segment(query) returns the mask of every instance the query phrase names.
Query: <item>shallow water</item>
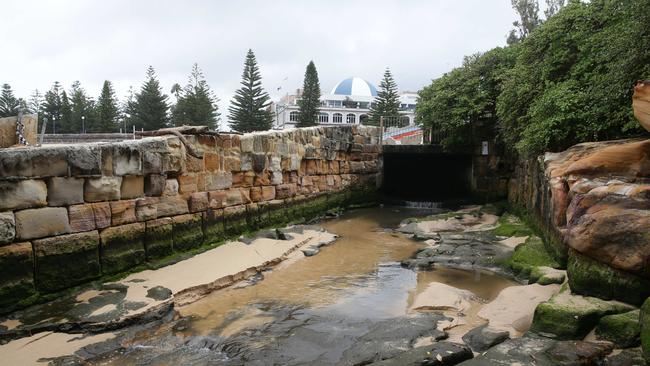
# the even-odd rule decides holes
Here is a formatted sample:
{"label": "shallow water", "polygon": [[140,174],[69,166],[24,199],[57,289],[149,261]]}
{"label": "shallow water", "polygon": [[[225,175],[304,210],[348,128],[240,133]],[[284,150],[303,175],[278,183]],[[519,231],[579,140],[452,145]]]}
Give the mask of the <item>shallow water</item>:
{"label": "shallow water", "polygon": [[[462,316],[467,324],[456,329],[465,331],[484,322],[475,316],[481,305],[495,298],[501,289],[517,284],[509,280],[490,273],[441,268],[426,272],[415,272],[400,265],[400,261],[408,258],[425,245],[391,231],[403,218],[431,214],[432,210],[421,210],[384,207],[349,211],[339,218],[320,223],[325,229],[340,236],[336,242],[324,248],[315,256],[305,257],[299,252],[272,270],[265,272],[261,281],[219,290],[196,302],[178,309],[179,313],[188,320],[181,329],[173,331],[175,337],[188,338],[200,336],[223,340],[249,329],[258,329],[260,339],[264,338],[264,332],[287,319],[305,319],[305,324],[297,325],[297,329],[321,329],[308,344],[318,344],[321,357],[318,362],[335,363],[350,342],[337,341],[326,347],[327,340],[321,338],[333,328],[347,330],[340,334],[341,339],[353,337],[358,331],[355,326],[362,323],[364,328],[371,323],[416,313],[412,308],[418,296],[432,296],[426,289],[438,282],[474,293],[468,301],[470,306]],[[147,333],[134,340],[127,352],[109,360],[108,364],[168,364],[197,362],[192,351],[173,353],[173,342],[165,341],[152,342],[150,338],[161,337],[172,331],[163,327],[153,334]],[[293,364],[315,362],[309,354],[314,352],[309,346],[295,347],[285,345],[286,349],[280,351],[292,356]],[[448,315],[458,315],[456,311],[444,311]],[[138,347],[148,347],[148,352],[142,352]],[[278,334],[272,334],[267,338],[275,338]]]}

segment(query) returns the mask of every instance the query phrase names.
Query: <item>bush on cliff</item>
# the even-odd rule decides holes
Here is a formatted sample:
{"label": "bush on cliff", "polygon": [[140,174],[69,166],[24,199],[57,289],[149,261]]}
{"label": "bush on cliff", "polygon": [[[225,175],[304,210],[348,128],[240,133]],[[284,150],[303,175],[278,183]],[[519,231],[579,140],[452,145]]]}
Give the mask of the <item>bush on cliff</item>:
{"label": "bush on cliff", "polygon": [[419,121],[445,133],[443,145],[447,148],[472,142],[472,131],[489,129],[499,132],[499,140],[524,155],[561,150],[579,142],[620,138],[639,134],[641,130],[631,111],[632,86],[636,80],[650,78],[650,7],[646,0],[595,0],[588,2],[572,1],[555,15],[534,30],[520,43],[466,58],[462,66],[442,76],[420,91],[420,99],[416,111]]}

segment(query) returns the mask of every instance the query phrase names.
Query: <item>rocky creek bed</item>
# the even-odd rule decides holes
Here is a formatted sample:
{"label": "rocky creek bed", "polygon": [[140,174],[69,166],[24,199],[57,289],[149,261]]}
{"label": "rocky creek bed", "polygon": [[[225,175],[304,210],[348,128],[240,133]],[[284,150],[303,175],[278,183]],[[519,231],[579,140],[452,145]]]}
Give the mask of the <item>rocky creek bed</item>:
{"label": "rocky creek bed", "polygon": [[565,365],[644,365],[639,346],[639,310],[628,304],[571,294],[562,265],[548,253],[544,242],[517,217],[490,205],[467,207],[451,212],[384,207],[354,210],[315,226],[298,226],[262,232],[253,238],[243,238],[161,269],[130,274],[127,278],[19,312],[0,320],[0,358],[9,364],[47,364],[158,365],[162,364],[231,365]]}

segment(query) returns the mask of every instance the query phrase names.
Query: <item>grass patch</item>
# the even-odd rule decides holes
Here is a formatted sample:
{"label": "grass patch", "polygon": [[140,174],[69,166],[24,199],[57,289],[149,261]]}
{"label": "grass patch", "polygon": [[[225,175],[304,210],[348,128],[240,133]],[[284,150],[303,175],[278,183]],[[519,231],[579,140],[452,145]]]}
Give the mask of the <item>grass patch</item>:
{"label": "grass patch", "polygon": [[499,236],[514,237],[512,236],[522,237],[527,236],[531,236],[534,234],[532,229],[516,216],[509,213],[505,213],[500,217],[498,222],[499,226],[491,231],[493,234]]}

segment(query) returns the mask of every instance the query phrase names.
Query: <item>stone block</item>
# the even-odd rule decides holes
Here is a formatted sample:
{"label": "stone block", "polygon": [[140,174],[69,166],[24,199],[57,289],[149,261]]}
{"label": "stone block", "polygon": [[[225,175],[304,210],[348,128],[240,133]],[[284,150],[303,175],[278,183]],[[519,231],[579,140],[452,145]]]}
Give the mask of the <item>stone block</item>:
{"label": "stone block", "polygon": [[191,213],[201,212],[207,210],[208,206],[208,192],[195,192],[190,195],[189,204],[189,209]]}
{"label": "stone block", "polygon": [[144,150],[142,156],[143,174],[147,175],[148,174],[155,174],[160,175],[163,171],[163,154],[158,151],[150,151]]}
{"label": "stone block", "polygon": [[220,170],[220,157],[218,153],[209,152],[205,152],[204,154],[204,158],[205,170],[210,172],[214,172]]}
{"label": "stone block", "polygon": [[222,190],[218,191],[212,191],[208,192],[208,207],[211,209],[217,209],[225,207],[226,201],[226,192],[225,190]]}
{"label": "stone block", "polygon": [[13,182],[6,181],[0,182],[0,210],[11,210],[35,207],[41,207],[47,205],[47,188],[44,182],[40,180],[23,180],[19,181]]}
{"label": "stone block", "polygon": [[267,158],[265,154],[257,154],[257,153],[252,155],[252,165],[253,171],[257,173],[261,172],[267,168]]}
{"label": "stone block", "polygon": [[115,226],[105,229],[100,233],[101,243],[101,257],[102,271],[107,274],[118,273],[126,270],[144,262],[145,258],[144,242],[145,232],[145,223],[134,223],[120,226]]}
{"label": "stone block", "polygon": [[146,222],[145,243],[146,258],[149,260],[165,257],[173,253],[173,221],[171,217],[161,218],[162,219],[151,220]]}
{"label": "stone block", "polygon": [[122,177],[103,177],[99,178],[87,178],[84,187],[84,198],[86,202],[97,202],[117,200],[121,199],[121,189]]}
{"label": "stone block", "polygon": [[221,241],[225,239],[225,231],[223,215],[223,209],[209,209],[203,213],[203,225],[204,241],[207,243],[213,243]]}
{"label": "stone block", "polygon": [[270,185],[271,183],[271,172],[267,171],[262,171],[264,172],[255,173],[254,182],[253,186],[261,186]]}
{"label": "stone block", "polygon": [[267,201],[275,199],[276,193],[276,188],[273,186],[266,186],[262,187],[262,201]]}
{"label": "stone block", "polygon": [[102,229],[111,226],[111,215],[110,203],[106,202],[101,202],[97,203],[93,203],[92,205],[95,222],[97,229]]}
{"label": "stone block", "polygon": [[121,225],[133,223],[137,221],[135,211],[136,213],[135,204],[136,200],[122,200],[120,201],[116,201],[110,202],[111,210],[111,219],[112,225]]}
{"label": "stone block", "polygon": [[29,209],[15,212],[16,228],[16,237],[20,240],[25,240],[52,236],[69,233],[70,231],[67,209],[62,207],[45,207],[47,208]]}
{"label": "stone block", "polygon": [[122,178],[121,189],[121,199],[129,199],[143,197],[144,195],[144,176],[125,176]]}
{"label": "stone block", "polygon": [[161,196],[165,188],[166,179],[166,175],[154,174],[149,174],[144,177],[144,194],[147,196]]}
{"label": "stone block", "polygon": [[226,156],[224,159],[224,170],[233,172],[242,170],[241,167],[241,161],[239,157],[235,156]]}
{"label": "stone block", "polygon": [[254,136],[250,135],[242,135],[240,138],[240,146],[241,152],[253,152],[254,144]]}
{"label": "stone block", "polygon": [[188,154],[186,156],[186,160],[185,164],[187,173],[188,172],[200,172],[205,170],[204,166],[204,162],[203,159],[196,158]]}
{"label": "stone block", "polygon": [[184,194],[196,192],[198,190],[197,183],[197,176],[194,174],[186,174],[178,177],[179,187],[179,193]]}
{"label": "stone block", "polygon": [[138,221],[144,221],[156,219],[158,217],[158,213],[157,209],[159,201],[159,198],[155,197],[148,197],[136,199],[136,217]]}
{"label": "stone block", "polygon": [[79,205],[68,206],[68,212],[70,227],[72,233],[82,232],[95,230],[97,228],[95,218],[93,207],[93,204],[79,204]]}
{"label": "stone block", "polygon": [[242,196],[241,191],[237,188],[233,188],[226,191],[225,202],[225,206],[231,206],[240,205],[244,203],[244,200]]}
{"label": "stone block", "polygon": [[250,153],[245,153],[241,155],[240,156],[241,166],[240,170],[242,171],[246,171],[253,170],[253,155]]}
{"label": "stone block", "polygon": [[13,212],[0,212],[0,245],[9,243],[13,242],[16,234],[15,219]]}
{"label": "stone block", "polygon": [[44,292],[52,292],[80,284],[99,277],[101,273],[99,255],[99,236],[97,231],[90,231],[37,240],[33,242],[36,261],[35,272],[35,278],[38,290]]}
{"label": "stone block", "polygon": [[350,172],[353,173],[363,173],[365,170],[365,166],[363,162],[357,161],[351,161],[350,163],[349,161]]}
{"label": "stone block", "polygon": [[642,348],[644,359],[645,357],[646,362],[650,362],[650,298],[648,298],[641,307],[639,319],[640,327],[641,348]]}
{"label": "stone block", "polygon": [[133,142],[124,142],[114,146],[113,155],[113,173],[118,176],[131,175],[142,175],[142,158],[140,149],[137,141]]}
{"label": "stone block", "polygon": [[283,173],[280,171],[272,171],[271,174],[270,179],[271,177],[271,184],[276,185],[282,184],[284,179],[283,178]]}
{"label": "stone block", "polygon": [[102,175],[107,176],[113,176],[113,149],[112,145],[108,144],[101,146],[101,171]]}
{"label": "stone block", "polygon": [[248,229],[248,224],[246,212],[246,207],[243,205],[234,206],[228,207],[224,209],[224,229],[225,235],[230,237],[237,236],[244,232]]}
{"label": "stone block", "polygon": [[253,187],[251,188],[250,189],[250,199],[254,202],[258,202],[262,200],[262,187]]}
{"label": "stone block", "polygon": [[79,177],[88,176],[97,176],[102,175],[102,150],[100,146],[86,145],[72,145],[67,147],[67,159],[70,170],[70,175]]}
{"label": "stone block", "polygon": [[222,171],[222,172],[206,173],[205,178],[205,189],[208,191],[219,190],[229,188],[233,185],[233,176],[231,172]]}
{"label": "stone block", "polygon": [[171,178],[166,180],[162,194],[164,196],[173,196],[178,195],[179,191],[179,184],[178,180],[174,178]]}
{"label": "stone block", "polygon": [[47,200],[49,206],[67,206],[82,203],[84,202],[84,179],[81,178],[53,177],[48,180],[47,191]]}
{"label": "stone block", "polygon": [[19,301],[29,297],[35,293],[33,274],[33,263],[32,244],[28,242],[22,242],[0,247],[0,268],[3,268],[0,272],[0,312],[5,313],[14,309]]}
{"label": "stone block", "polygon": [[159,202],[157,205],[157,213],[158,217],[163,217],[179,215],[186,214],[189,212],[189,209],[187,200],[180,196],[163,196],[159,198]]}
{"label": "stone block", "polygon": [[8,149],[0,150],[0,176],[5,178],[16,177],[23,179],[26,177],[41,177],[64,176],[68,176],[68,166],[66,152],[66,147],[42,147],[35,149]]}
{"label": "stone block", "polygon": [[283,199],[291,197],[296,195],[297,189],[297,185],[295,184],[284,184],[276,186],[276,199]]}
{"label": "stone block", "polygon": [[203,244],[202,215],[200,212],[195,214],[187,214],[173,217],[173,246],[175,251],[184,251],[201,246]]}

